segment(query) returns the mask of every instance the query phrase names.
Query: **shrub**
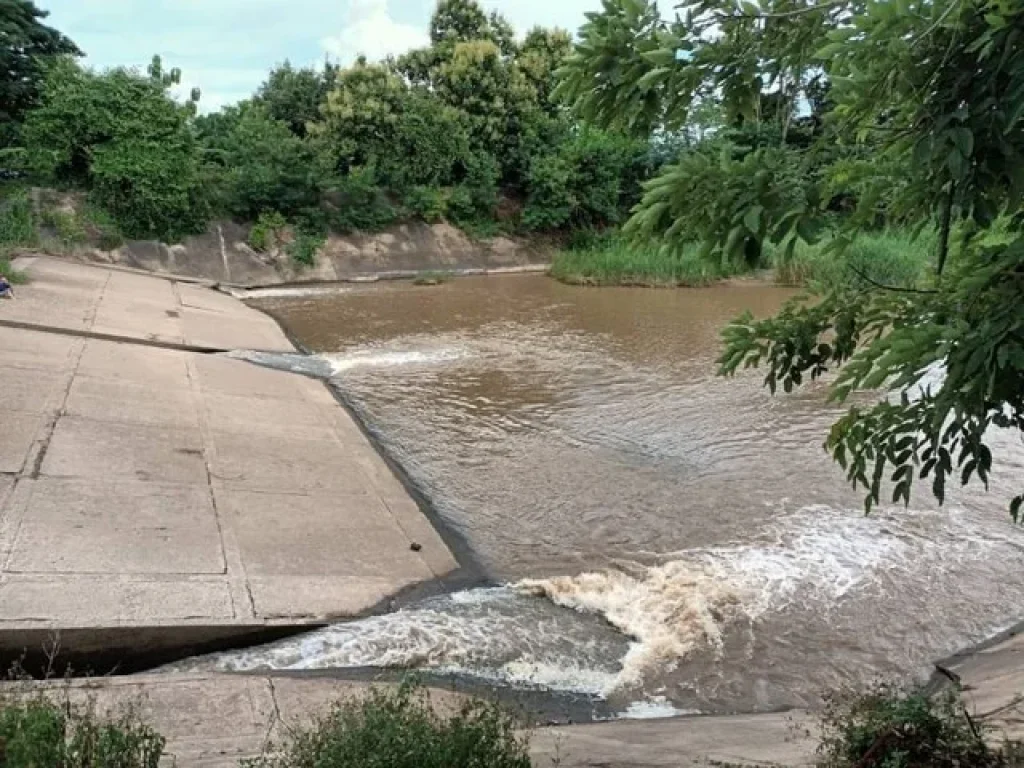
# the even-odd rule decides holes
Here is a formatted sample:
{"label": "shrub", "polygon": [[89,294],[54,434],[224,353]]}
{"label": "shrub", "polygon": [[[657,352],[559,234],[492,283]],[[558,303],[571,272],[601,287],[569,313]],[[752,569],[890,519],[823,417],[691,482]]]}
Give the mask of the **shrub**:
{"label": "shrub", "polygon": [[0,704],[0,764],[8,768],[140,768],[157,768],[166,742],[161,736],[129,714],[110,721],[99,718],[92,708],[60,707],[44,699]]}
{"label": "shrub", "polygon": [[265,252],[281,244],[282,236],[288,225],[284,217],[276,211],[265,211],[259,215],[256,222],[251,228],[248,238],[249,245],[257,251]]}
{"label": "shrub", "polygon": [[494,705],[477,702],[468,703],[451,717],[443,717],[433,710],[424,690],[411,684],[404,684],[395,691],[374,690],[366,698],[342,701],[307,729],[295,732],[287,742],[258,760],[247,763],[252,768],[365,768],[372,766],[392,768],[530,768],[526,740],[516,735],[516,722]]}
{"label": "shrub", "polygon": [[74,212],[50,209],[42,212],[41,219],[42,225],[52,230],[63,247],[67,248],[85,243],[87,239],[87,234],[82,222]]}
{"label": "shrub", "polygon": [[319,203],[322,189],[322,171],[313,147],[293,134],[286,123],[269,118],[262,109],[250,106],[241,111],[227,135],[221,139],[223,160],[226,164],[224,175],[224,204],[230,212],[244,219],[250,219],[265,210],[276,210],[289,217]]}
{"label": "shrub", "polygon": [[315,264],[317,251],[322,247],[325,241],[325,235],[299,227],[291,241],[286,247],[287,251],[294,262],[300,265],[311,266]]}
{"label": "shrub", "polygon": [[413,186],[406,195],[403,202],[411,214],[420,218],[427,223],[435,223],[444,218],[447,210],[447,202],[444,192],[438,188],[421,186]]}
{"label": "shrub", "polygon": [[934,768],[986,768],[1006,765],[1006,753],[986,746],[984,731],[971,718],[957,692],[953,689],[931,698],[919,691],[904,692],[883,684],[864,694],[841,696],[829,701],[822,719],[822,740],[819,747],[820,765],[825,768],[912,768],[919,766]]}
{"label": "shrub", "polygon": [[37,237],[31,202],[27,193],[22,190],[17,190],[5,198],[0,198],[0,247],[7,246],[26,246],[35,244]]}
{"label": "shrub", "polygon": [[198,174],[198,154],[189,124],[191,109],[176,102],[168,93],[172,80],[122,69],[94,73],[64,59],[49,70],[40,106],[29,114],[23,132],[30,168],[61,183],[80,183],[91,191],[93,200],[117,219],[123,232],[133,237],[173,240],[203,228],[209,211]]}
{"label": "shrub", "polygon": [[376,176],[372,167],[354,168],[346,175],[338,179],[329,189],[326,197],[327,223],[333,231],[344,233],[360,230],[365,231],[376,231],[385,228],[398,218],[399,212],[391,202],[384,189],[377,184]]}

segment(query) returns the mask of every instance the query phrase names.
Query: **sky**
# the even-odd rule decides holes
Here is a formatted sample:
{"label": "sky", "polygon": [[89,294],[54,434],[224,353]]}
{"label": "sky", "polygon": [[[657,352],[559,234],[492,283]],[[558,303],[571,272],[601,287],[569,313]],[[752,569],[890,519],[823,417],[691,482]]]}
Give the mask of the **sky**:
{"label": "sky", "polygon": [[[322,63],[326,56],[345,65],[361,53],[374,60],[426,44],[429,19],[436,0],[36,0],[39,7],[51,13],[47,23],[70,36],[87,55],[86,64],[96,67],[127,66],[145,67],[155,53],[161,56],[166,67],[182,69],[181,94],[196,86],[202,90],[201,111],[210,112],[250,96],[274,65],[289,59],[297,67]],[[501,11],[521,34],[534,25],[557,26],[575,32],[584,20],[583,13],[600,8],[600,0],[479,0],[486,9]]]}

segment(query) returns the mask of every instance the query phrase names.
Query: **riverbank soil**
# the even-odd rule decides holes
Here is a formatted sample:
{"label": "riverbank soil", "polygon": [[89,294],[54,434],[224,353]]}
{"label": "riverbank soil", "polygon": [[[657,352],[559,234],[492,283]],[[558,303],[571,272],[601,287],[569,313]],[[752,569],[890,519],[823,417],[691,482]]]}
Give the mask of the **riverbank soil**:
{"label": "riverbank soil", "polygon": [[0,652],[5,657],[40,650],[59,634],[60,651],[73,655],[104,654],[110,658],[239,639],[268,628],[307,626],[364,612],[407,588],[433,582],[458,567],[443,541],[323,383],[205,352],[241,348],[291,352],[295,350],[273,320],[229,297],[200,286],[46,258],[20,261],[30,280],[0,311]]}

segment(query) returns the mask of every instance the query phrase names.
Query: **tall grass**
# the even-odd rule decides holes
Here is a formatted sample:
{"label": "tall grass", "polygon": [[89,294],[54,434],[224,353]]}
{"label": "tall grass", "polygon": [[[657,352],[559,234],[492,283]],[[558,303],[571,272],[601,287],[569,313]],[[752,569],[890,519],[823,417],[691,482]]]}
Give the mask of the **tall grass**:
{"label": "tall grass", "polygon": [[[874,283],[896,287],[910,287],[926,279],[934,265],[937,235],[933,230],[926,230],[916,237],[908,230],[895,229],[863,234],[841,251],[831,247],[832,241],[827,238],[814,245],[800,244],[788,258],[778,249],[768,246],[765,253],[765,266],[772,266],[777,282],[825,291],[851,285]],[[585,285],[697,286],[706,285],[737,274],[736,270],[701,260],[696,246],[688,247],[678,254],[653,246],[636,246],[617,236],[589,243],[582,247],[569,249],[556,255],[550,274],[563,282]]]}
{"label": "tall grass", "polygon": [[894,229],[861,234],[842,251],[831,249],[831,240],[825,239],[813,245],[799,244],[790,258],[785,260],[779,250],[772,250],[768,254],[773,263],[776,279],[782,283],[807,286],[824,291],[853,284],[874,282],[892,287],[911,287],[924,280],[933,267],[936,252],[937,234],[932,230],[926,230],[915,238],[910,231]]}
{"label": "tall grass", "polygon": [[681,253],[672,253],[653,245],[636,247],[619,237],[594,242],[584,247],[562,251],[555,256],[550,272],[551,276],[566,283],[580,285],[688,286],[706,285],[729,276],[722,268],[699,258],[696,247],[688,247]]}

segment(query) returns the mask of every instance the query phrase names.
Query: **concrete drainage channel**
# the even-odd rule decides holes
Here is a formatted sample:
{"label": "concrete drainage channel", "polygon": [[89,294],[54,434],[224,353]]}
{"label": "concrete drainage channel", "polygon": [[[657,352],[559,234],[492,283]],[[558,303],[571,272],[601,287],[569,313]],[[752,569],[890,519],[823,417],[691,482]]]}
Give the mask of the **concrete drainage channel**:
{"label": "concrete drainage channel", "polygon": [[322,380],[250,364],[228,350],[249,349],[300,356],[273,319],[216,290],[170,280],[37,256],[17,263],[30,279],[0,310],[0,345],[6,361],[0,372],[6,426],[0,432],[0,663],[19,663],[34,676],[134,674],[202,654],[261,644],[338,621],[391,610],[405,602],[460,586],[468,576],[408,489]]}

